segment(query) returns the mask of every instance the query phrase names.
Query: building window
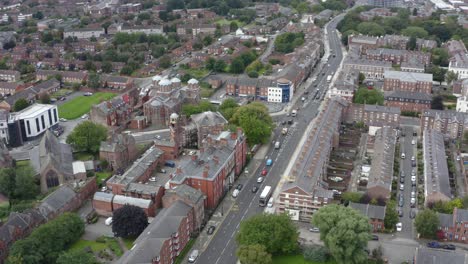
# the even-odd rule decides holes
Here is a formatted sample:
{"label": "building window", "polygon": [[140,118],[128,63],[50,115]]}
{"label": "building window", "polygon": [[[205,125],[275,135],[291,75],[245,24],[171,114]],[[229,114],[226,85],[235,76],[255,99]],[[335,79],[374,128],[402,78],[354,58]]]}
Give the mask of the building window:
{"label": "building window", "polygon": [[40,131],[39,120],[38,118],[35,118],[36,124],[36,128],[38,133]]}
{"label": "building window", "polygon": [[30,123],[28,119],[26,122],[27,128],[27,132],[29,136],[31,133]]}
{"label": "building window", "polygon": [[59,122],[58,121],[57,109],[55,108],[53,109],[54,113],[54,118],[55,122]]}
{"label": "building window", "polygon": [[49,124],[52,125],[53,124],[52,119],[51,111],[49,108],[48,112]]}
{"label": "building window", "polygon": [[42,128],[45,129],[45,122],[44,115],[41,115],[41,118]]}

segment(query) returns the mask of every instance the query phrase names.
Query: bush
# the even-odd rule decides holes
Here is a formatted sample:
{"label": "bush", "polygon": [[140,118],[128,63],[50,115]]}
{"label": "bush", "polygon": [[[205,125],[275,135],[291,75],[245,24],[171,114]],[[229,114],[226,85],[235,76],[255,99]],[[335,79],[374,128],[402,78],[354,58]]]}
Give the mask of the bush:
{"label": "bush", "polygon": [[252,78],[258,78],[259,76],[258,72],[256,71],[250,71],[249,73],[248,71],[248,76]]}
{"label": "bush", "polygon": [[309,261],[316,262],[326,262],[328,258],[328,251],[326,247],[318,245],[315,245],[305,248],[303,254],[305,259]]}

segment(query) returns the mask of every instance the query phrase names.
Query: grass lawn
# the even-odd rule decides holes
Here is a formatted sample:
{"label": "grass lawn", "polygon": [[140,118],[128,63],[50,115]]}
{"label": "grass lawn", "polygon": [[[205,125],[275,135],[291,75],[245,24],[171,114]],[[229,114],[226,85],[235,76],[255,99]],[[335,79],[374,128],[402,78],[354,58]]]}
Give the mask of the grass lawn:
{"label": "grass lawn", "polygon": [[193,78],[198,79],[198,80],[201,79],[206,76],[209,72],[210,71],[204,68],[190,68],[185,70],[186,72],[186,73],[190,74]]}
{"label": "grass lawn", "polygon": [[119,245],[115,238],[103,237],[99,237],[96,241],[92,241],[86,240],[81,239],[73,244],[69,249],[70,250],[82,250],[87,247],[90,247],[93,252],[97,253],[107,248],[111,250],[116,255],[119,257],[123,255],[123,253],[119,246]]}
{"label": "grass lawn", "polygon": [[106,179],[112,175],[112,173],[110,172],[96,172],[95,175],[96,175],[96,179],[98,184],[101,183]]}
{"label": "grass lawn", "polygon": [[124,238],[123,240],[128,250],[130,250],[133,246],[133,244],[135,240],[134,238]]}
{"label": "grass lawn", "polygon": [[97,104],[103,101],[108,100],[116,96],[116,94],[112,93],[108,93],[98,92],[90,96],[83,96],[77,97],[63,104],[58,107],[59,115],[61,118],[70,119],[76,119],[85,114],[89,112],[92,106]]}
{"label": "grass lawn", "polygon": [[325,262],[325,263],[309,261],[306,261],[302,255],[293,255],[289,256],[281,256],[273,257],[273,264],[334,264],[337,262],[331,261]]}
{"label": "grass lawn", "polygon": [[30,165],[30,162],[27,160],[19,160],[21,161],[16,161],[16,166],[19,167]]}

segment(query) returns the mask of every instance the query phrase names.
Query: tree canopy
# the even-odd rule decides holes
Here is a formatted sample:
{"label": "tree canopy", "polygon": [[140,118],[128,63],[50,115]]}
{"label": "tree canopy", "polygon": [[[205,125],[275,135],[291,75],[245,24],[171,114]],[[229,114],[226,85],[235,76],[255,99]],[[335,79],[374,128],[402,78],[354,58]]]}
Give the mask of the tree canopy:
{"label": "tree canopy", "polygon": [[194,114],[196,114],[208,111],[214,111],[217,109],[216,108],[213,104],[206,100],[202,100],[197,104],[186,104],[182,106],[182,113],[189,117]]}
{"label": "tree canopy", "polygon": [[33,168],[29,165],[30,164],[14,168],[0,168],[0,192],[7,196],[10,200],[14,199],[25,200],[30,200],[35,198],[39,193],[39,186],[35,177],[36,174]]}
{"label": "tree canopy", "polygon": [[301,46],[304,42],[304,33],[300,32],[296,33],[287,32],[277,36],[275,40],[275,49],[277,52],[284,53],[288,53],[293,52],[295,48]]}
{"label": "tree canopy", "polygon": [[414,224],[418,233],[423,237],[428,238],[434,238],[440,224],[439,218],[435,212],[429,209],[426,209],[418,213],[415,219]]}
{"label": "tree canopy", "polygon": [[96,259],[93,254],[86,252],[83,250],[72,250],[72,251],[61,253],[56,262],[56,264],[97,264],[99,263]]}
{"label": "tree canopy", "polygon": [[388,230],[393,230],[398,222],[399,221],[399,217],[397,212],[396,209],[396,202],[392,200],[391,200],[387,202],[386,208],[384,222],[385,229]]}
{"label": "tree canopy", "polygon": [[370,238],[370,231],[371,229],[368,218],[357,211],[351,208],[338,205],[328,205],[321,208],[312,216],[312,223],[320,229],[320,237],[327,247],[337,263],[353,263],[366,263],[368,255],[364,250],[367,246],[368,241]]}
{"label": "tree canopy", "polygon": [[23,98],[19,98],[21,99],[16,100],[13,107],[13,111],[17,112],[22,110],[28,107],[29,106],[29,102],[25,99]]}
{"label": "tree canopy", "polygon": [[124,238],[131,237],[135,238],[142,233],[148,224],[148,218],[144,211],[139,207],[132,205],[127,204],[122,207],[114,211],[112,221],[112,230],[115,236]]}
{"label": "tree canopy", "polygon": [[240,247],[245,246],[249,246],[262,245],[269,254],[276,255],[293,253],[297,248],[297,244],[298,234],[297,227],[293,224],[291,219],[285,214],[278,215],[274,214],[259,214],[253,216],[250,218],[241,222],[240,228],[236,238],[236,240]]}
{"label": "tree canopy", "polygon": [[90,121],[84,121],[84,122],[76,126],[66,140],[67,143],[72,145],[76,151],[85,151],[91,153],[95,153],[99,152],[100,145],[101,141],[105,141],[107,137],[107,129],[103,125],[94,123]]}
{"label": "tree canopy", "polygon": [[239,106],[237,102],[233,99],[231,98],[227,98],[229,99],[224,100],[218,109],[222,115],[227,119],[225,120],[230,120]]}
{"label": "tree canopy", "polygon": [[382,105],[384,104],[384,97],[383,93],[376,89],[359,88],[355,95],[354,99],[354,103],[361,104]]}
{"label": "tree canopy", "polygon": [[57,218],[36,228],[27,238],[16,241],[11,248],[9,253],[8,262],[21,259],[23,264],[51,263],[55,263],[61,252],[64,250],[81,237],[84,232],[84,223],[77,214],[69,213],[64,213]]}
{"label": "tree canopy", "polygon": [[253,144],[262,143],[266,143],[268,140],[274,127],[272,119],[268,112],[267,108],[263,103],[254,102],[237,108],[230,121],[232,123],[242,128],[246,136],[248,141]]}
{"label": "tree canopy", "polygon": [[431,109],[442,110],[444,110],[443,99],[443,97],[439,95],[438,96],[434,96],[431,102]]}
{"label": "tree canopy", "polygon": [[270,264],[272,263],[272,259],[271,254],[269,254],[266,250],[265,246],[257,244],[253,245],[241,245],[238,249],[236,253],[237,256],[242,264]]}

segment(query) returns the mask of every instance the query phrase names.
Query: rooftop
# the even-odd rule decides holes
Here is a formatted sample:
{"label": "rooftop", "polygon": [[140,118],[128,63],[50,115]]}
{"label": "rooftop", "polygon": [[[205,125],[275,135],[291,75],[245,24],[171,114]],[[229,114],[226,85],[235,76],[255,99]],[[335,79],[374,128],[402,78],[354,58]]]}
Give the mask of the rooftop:
{"label": "rooftop", "polygon": [[468,256],[464,253],[447,251],[443,250],[433,249],[424,247],[420,247],[416,249],[414,264],[449,264],[447,263],[454,264],[468,264]]}
{"label": "rooftop", "polygon": [[386,80],[387,79],[397,79],[401,81],[410,82],[430,82],[432,83],[433,78],[432,74],[421,73],[411,72],[406,72],[389,70],[385,70],[384,75]]}
{"label": "rooftop", "polygon": [[425,188],[425,196],[431,195],[437,193],[442,195],[449,199],[452,197],[449,181],[449,175],[445,151],[443,134],[435,130],[429,129],[425,129],[423,136],[423,152],[424,166]]}
{"label": "rooftop", "polygon": [[371,169],[369,175],[369,179],[367,189],[378,186],[382,187],[391,191],[393,172],[395,150],[396,138],[396,131],[390,127],[384,126],[376,132],[374,146],[374,152],[371,163]]}
{"label": "rooftop", "polygon": [[385,216],[385,211],[386,207],[384,206],[373,205],[369,204],[365,204],[350,202],[348,206],[360,212],[371,219],[377,219],[384,220]]}
{"label": "rooftop", "polygon": [[19,119],[24,119],[33,118],[40,114],[56,107],[55,105],[43,104],[38,104],[36,103],[18,112],[13,113],[14,118]]}

